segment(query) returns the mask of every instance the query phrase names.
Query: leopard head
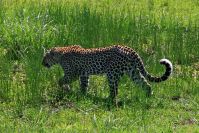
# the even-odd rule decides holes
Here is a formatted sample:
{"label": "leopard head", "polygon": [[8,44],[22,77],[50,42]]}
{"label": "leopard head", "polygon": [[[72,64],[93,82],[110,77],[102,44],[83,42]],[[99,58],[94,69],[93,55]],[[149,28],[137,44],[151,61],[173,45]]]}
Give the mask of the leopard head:
{"label": "leopard head", "polygon": [[51,49],[46,52],[45,53],[43,57],[42,65],[48,68],[49,68],[54,65],[57,64],[59,64],[62,54],[61,52],[60,54],[60,52],[55,49],[57,48],[53,48]]}

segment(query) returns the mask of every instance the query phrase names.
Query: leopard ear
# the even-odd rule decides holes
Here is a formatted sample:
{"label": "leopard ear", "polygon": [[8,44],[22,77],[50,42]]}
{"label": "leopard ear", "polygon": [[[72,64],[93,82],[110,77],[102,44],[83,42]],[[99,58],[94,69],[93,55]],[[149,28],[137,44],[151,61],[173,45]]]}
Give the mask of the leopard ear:
{"label": "leopard ear", "polygon": [[43,52],[45,55],[46,51],[46,50],[44,46],[42,46]]}
{"label": "leopard ear", "polygon": [[54,47],[50,49],[50,52],[52,52],[56,51],[56,47]]}

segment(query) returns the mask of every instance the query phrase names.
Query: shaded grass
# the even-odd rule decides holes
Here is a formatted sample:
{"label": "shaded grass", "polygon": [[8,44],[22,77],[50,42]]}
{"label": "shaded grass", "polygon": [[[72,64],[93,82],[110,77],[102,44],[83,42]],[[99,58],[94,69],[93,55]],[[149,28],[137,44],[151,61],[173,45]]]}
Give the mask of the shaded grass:
{"label": "shaded grass", "polygon": [[[198,79],[199,53],[198,6],[198,2],[193,0],[192,2],[182,1],[163,1],[150,0],[145,4],[146,1],[133,1],[127,0],[123,2],[119,2],[114,0],[106,1],[61,1],[43,1],[33,0],[29,1],[4,0],[0,2],[0,88],[1,115],[0,116],[0,131],[12,132],[27,131],[34,132],[36,129],[38,132],[91,131],[108,131],[112,132],[116,131],[153,132],[167,132],[198,131],[198,112],[199,104],[198,93],[199,83]],[[124,104],[120,107],[108,107],[106,101],[108,94],[108,85],[104,77],[95,76],[91,77],[88,96],[81,96],[78,91],[79,86],[77,81],[72,84],[72,92],[68,94],[63,94],[63,99],[57,102],[57,97],[62,93],[57,85],[57,81],[64,74],[59,65],[49,70],[47,70],[41,66],[41,62],[43,53],[43,47],[48,48],[55,46],[65,46],[73,44],[79,44],[86,48],[108,46],[116,43],[128,45],[136,50],[144,60],[147,70],[155,75],[162,74],[163,68],[158,64],[158,60],[165,57],[171,60],[174,65],[174,73],[171,79],[161,84],[152,84],[154,95],[152,98],[148,99],[143,96],[144,92],[135,86],[126,75],[121,80],[118,97]]]}

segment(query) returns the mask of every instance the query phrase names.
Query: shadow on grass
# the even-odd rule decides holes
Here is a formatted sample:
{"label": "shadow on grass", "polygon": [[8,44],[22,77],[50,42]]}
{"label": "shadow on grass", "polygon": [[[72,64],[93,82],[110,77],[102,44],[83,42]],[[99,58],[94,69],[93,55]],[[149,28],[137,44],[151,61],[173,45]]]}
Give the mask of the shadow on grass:
{"label": "shadow on grass", "polygon": [[[67,92],[63,91],[59,91],[56,95],[55,99],[49,102],[52,107],[59,108],[63,108],[61,107],[68,108],[74,108],[77,110],[83,110],[79,108],[91,108],[95,107],[96,109],[111,110],[122,108],[137,108],[150,109],[150,102],[143,102],[143,101],[142,99],[141,101],[139,96],[137,96],[130,98],[124,98],[121,100],[117,98],[115,102],[111,102],[111,101],[108,97],[104,98],[101,96],[93,94],[87,93],[88,94],[83,94],[79,91],[75,90],[71,90]],[[146,97],[143,99],[147,99]]]}

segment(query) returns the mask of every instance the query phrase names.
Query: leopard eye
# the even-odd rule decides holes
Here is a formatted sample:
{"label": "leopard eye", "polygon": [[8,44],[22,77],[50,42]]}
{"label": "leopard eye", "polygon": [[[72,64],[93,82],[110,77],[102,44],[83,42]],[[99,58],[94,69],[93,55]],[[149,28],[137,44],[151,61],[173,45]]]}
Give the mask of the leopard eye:
{"label": "leopard eye", "polygon": [[53,52],[49,53],[53,56],[56,54]]}

